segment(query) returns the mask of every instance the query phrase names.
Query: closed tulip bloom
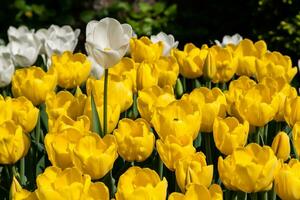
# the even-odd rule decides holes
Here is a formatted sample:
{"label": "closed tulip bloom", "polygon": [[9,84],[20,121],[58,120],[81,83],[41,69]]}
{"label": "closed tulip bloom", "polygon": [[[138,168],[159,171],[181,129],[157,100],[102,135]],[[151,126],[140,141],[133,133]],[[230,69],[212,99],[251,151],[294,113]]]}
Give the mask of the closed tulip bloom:
{"label": "closed tulip bloom", "polygon": [[185,138],[179,139],[172,135],[168,135],[165,140],[158,139],[156,142],[156,148],[160,158],[168,169],[172,171],[175,171],[175,166],[176,162],[183,158],[194,154],[196,150],[193,146],[192,141],[192,139],[187,137]]}
{"label": "closed tulip bloom", "polygon": [[213,135],[216,147],[225,155],[231,155],[233,151],[239,147],[242,147],[246,144],[248,136],[249,130],[249,123],[246,121],[242,122],[244,123],[239,123],[238,119],[234,117],[228,117],[224,119],[218,117],[218,118],[215,119],[213,127]]}
{"label": "closed tulip bloom", "polygon": [[244,75],[250,77],[254,77],[256,74],[256,60],[261,58],[267,51],[267,47],[266,43],[262,40],[259,41],[254,43],[250,40],[248,39],[244,39],[239,43],[234,51],[234,58],[238,61],[234,63],[237,65],[237,69],[236,74],[240,76]]}
{"label": "closed tulip bloom", "polygon": [[231,51],[227,48],[223,48],[215,45],[211,47],[208,51],[208,53],[204,63],[203,70],[204,76],[212,80],[212,82],[217,83],[221,82],[223,83],[228,81],[232,78],[236,71],[237,65],[234,64],[234,60]]}
{"label": "closed tulip bloom", "polygon": [[191,184],[187,189],[186,193],[184,194],[176,192],[171,193],[168,198],[168,200],[223,200],[223,194],[222,190],[220,186],[216,184],[211,185],[211,186],[208,190],[204,185],[198,184]]}
{"label": "closed tulip bloom", "polygon": [[182,192],[185,192],[193,183],[203,185],[206,187],[209,187],[212,181],[213,175],[213,165],[207,165],[206,160],[206,156],[201,152],[197,152],[197,153],[187,156],[186,156],[176,162],[175,167],[175,173],[177,182]]}
{"label": "closed tulip bloom", "polygon": [[11,98],[6,98],[4,101],[4,99],[0,94],[0,111],[1,109],[0,116],[0,124],[4,123],[4,122],[12,119],[13,115],[13,111],[12,102]]}
{"label": "closed tulip bloom", "polygon": [[294,124],[292,131],[293,144],[294,144],[296,151],[297,155],[300,155],[300,122],[296,122],[298,123]]}
{"label": "closed tulip bloom", "polygon": [[293,97],[289,98],[286,99],[284,107],[284,118],[287,123],[290,127],[293,127],[299,120],[300,122],[300,111],[299,113],[300,107],[300,96],[298,96],[294,98]]}
{"label": "closed tulip bloom", "polygon": [[75,120],[66,115],[62,115],[55,119],[53,124],[50,129],[50,126],[49,129],[49,133],[60,133],[66,131],[70,129],[75,129],[78,131],[83,132],[81,133],[89,132],[90,128],[90,121],[88,117],[84,115],[77,117],[77,119]]}
{"label": "closed tulip bloom", "polygon": [[263,57],[260,59],[256,60],[256,77],[258,81],[260,81],[265,77],[271,77],[275,78],[282,77],[288,83],[290,83],[296,74],[297,72],[297,67],[292,67],[292,62],[290,57],[289,56],[285,56],[280,53],[275,51],[276,52],[269,52],[265,53]]}
{"label": "closed tulip bloom", "polygon": [[197,105],[199,111],[200,109],[202,113],[202,115],[209,112],[209,115],[205,115],[205,117],[202,117],[200,132],[212,132],[214,120],[217,116],[224,118],[226,114],[226,100],[225,96],[222,91],[218,88],[209,89],[205,87],[201,87],[193,90],[187,97],[191,102]]}
{"label": "closed tulip bloom", "polygon": [[116,139],[118,146],[118,152],[122,158],[129,162],[134,161],[142,162],[148,158],[151,154],[153,150],[155,141],[155,136],[151,131],[148,122],[141,118],[134,121],[130,119],[125,118],[119,121],[118,128],[114,130],[114,135]]}
{"label": "closed tulip bloom", "polygon": [[130,43],[131,55],[135,62],[136,62],[140,63],[144,61],[148,62],[152,62],[158,60],[162,54],[163,48],[163,44],[162,42],[154,43],[147,37],[144,36],[139,39],[135,38],[131,38]]}
{"label": "closed tulip bloom", "polygon": [[86,174],[82,174],[77,168],[68,168],[63,170],[59,168],[51,166],[46,169],[43,174],[39,175],[36,180],[37,184],[37,188],[35,191],[37,199],[44,200],[51,200],[55,199],[59,200],[68,199],[84,199],[97,200],[100,198],[104,200],[109,200],[109,191],[107,187],[101,182],[92,182],[90,176]]}
{"label": "closed tulip bloom", "polygon": [[284,132],[279,132],[274,138],[272,144],[272,148],[274,152],[274,153],[278,159],[283,159],[281,160],[285,161],[289,158],[290,152],[290,143],[289,136]]}
{"label": "closed tulip bloom", "polygon": [[130,167],[125,173],[121,175],[118,183],[117,190],[116,195],[115,193],[116,200],[127,200],[134,199],[145,200],[150,199],[161,200],[165,200],[167,195],[167,188],[168,184],[166,179],[161,180],[158,174],[153,170],[148,168]]}
{"label": "closed tulip bloom", "polygon": [[175,57],[171,56],[169,57],[163,57],[156,61],[156,66],[158,70],[158,84],[160,87],[164,87],[165,85],[169,85],[174,86],[176,83],[177,78],[179,74],[179,66],[177,62]]}
{"label": "closed tulip bloom", "polygon": [[276,194],[283,200],[299,200],[300,198],[300,163],[299,161],[295,159],[291,159],[288,164],[284,164],[282,168],[279,171],[276,177],[275,178],[275,183],[274,181]]}
{"label": "closed tulip bloom", "polygon": [[204,45],[200,48],[196,47],[194,44],[191,43],[185,44],[183,52],[177,49],[172,49],[171,55],[175,56],[179,65],[179,70],[181,75],[184,77],[192,79],[195,78],[202,76],[203,72],[203,66],[208,52],[208,48],[207,45]]}
{"label": "closed tulip bloom", "polygon": [[255,143],[252,143],[243,148],[239,148],[230,155],[223,159],[220,155],[218,162],[218,169],[221,180],[227,189],[233,190],[235,191],[239,190],[244,192],[251,193],[262,191],[266,191],[271,189],[274,178],[278,170],[279,163],[271,148],[268,146],[264,146],[262,147]]}
{"label": "closed tulip bloom", "polygon": [[257,84],[247,91],[246,94],[237,101],[237,109],[239,114],[240,114],[243,119],[248,121],[250,125],[261,127],[263,126],[273,119],[278,111],[279,103],[279,98],[276,94],[275,91],[265,85],[261,84]]}
{"label": "closed tulip bloom", "polygon": [[152,87],[144,89],[138,92],[137,104],[138,110],[143,119],[146,119],[149,123],[151,120],[155,110],[166,106],[170,103],[175,100],[174,91],[173,93],[173,88],[169,86],[165,86],[164,88],[161,88],[157,86],[152,86]]}
{"label": "closed tulip bloom", "polygon": [[15,163],[26,155],[29,149],[30,145],[30,138],[27,134],[23,133],[22,127],[20,125],[16,125],[14,121],[10,120],[5,122],[0,125],[0,131],[1,135],[0,142],[0,164],[13,164]]}
{"label": "closed tulip bloom", "polygon": [[117,143],[115,137],[112,135],[108,134],[102,138],[98,135],[94,133],[91,133],[79,139],[74,149],[74,162],[75,166],[79,168],[82,172],[91,176],[92,180],[100,179],[106,175],[113,167],[114,161],[118,158],[117,147]]}
{"label": "closed tulip bloom", "polygon": [[[120,76],[113,75],[109,75],[108,78],[108,86],[107,97],[109,104],[110,105],[116,107],[117,105],[120,106],[121,112],[123,112],[130,108],[133,103],[132,81],[129,79],[124,79]],[[92,92],[97,105],[103,104],[104,86],[104,78],[98,80],[90,78],[89,78],[86,84],[87,92],[88,96],[90,96]]]}
{"label": "closed tulip bloom", "polygon": [[12,102],[13,114],[12,118],[16,123],[22,126],[24,132],[28,133],[32,131],[36,125],[39,115],[39,109],[38,109],[35,107],[33,105],[28,99],[23,96],[11,100],[13,101]]}
{"label": "closed tulip bloom", "polygon": [[168,135],[172,135],[178,138],[190,138],[195,139],[197,136],[200,129],[202,113],[197,107],[197,106],[191,103],[185,99],[180,100],[176,100],[169,104],[165,107],[161,108],[156,108],[156,111],[153,116],[151,123],[153,124],[154,128],[161,139],[164,140]]}
{"label": "closed tulip bloom", "polygon": [[86,29],[86,40],[85,47],[88,55],[92,57],[98,64],[106,69],[112,67],[120,61],[127,51],[129,47],[129,42],[132,35],[132,27],[128,24],[120,24],[120,22],[115,19],[106,17],[98,21],[93,20],[88,23]]}
{"label": "closed tulip bloom", "polygon": [[137,65],[137,74],[136,81],[137,89],[140,90],[151,87],[155,85],[158,85],[159,75],[158,66],[157,68],[156,63],[153,63],[143,62]]}
{"label": "closed tulip bloom", "polygon": [[16,70],[12,80],[12,92],[14,97],[24,96],[28,99],[34,104],[32,105],[38,105],[44,102],[48,93],[54,91],[57,81],[57,76],[55,73],[49,72],[44,72],[41,68],[33,66],[28,68],[20,69]]}

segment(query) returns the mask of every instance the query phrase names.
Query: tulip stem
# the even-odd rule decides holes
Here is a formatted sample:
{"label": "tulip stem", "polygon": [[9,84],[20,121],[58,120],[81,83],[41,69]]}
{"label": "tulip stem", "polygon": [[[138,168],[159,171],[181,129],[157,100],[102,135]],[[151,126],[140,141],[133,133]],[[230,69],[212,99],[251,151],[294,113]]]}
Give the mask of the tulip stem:
{"label": "tulip stem", "polygon": [[22,159],[21,157],[20,164],[20,181],[22,186],[24,186],[26,184],[25,169],[25,157],[23,157]]}
{"label": "tulip stem", "polygon": [[247,193],[240,191],[238,191],[237,194],[237,199],[240,200],[247,200]]}
{"label": "tulip stem", "polygon": [[257,194],[258,193],[252,193],[250,194],[251,200],[257,200],[258,199]]}
{"label": "tulip stem", "polygon": [[108,69],[105,69],[104,84],[104,90],[103,105],[103,134],[106,135],[107,131],[107,95],[108,79]]}
{"label": "tulip stem", "polygon": [[210,137],[210,133],[204,133],[205,139],[205,146],[207,161],[208,165],[213,164],[212,161],[212,157],[211,146]]}
{"label": "tulip stem", "polygon": [[276,200],[276,194],[275,190],[275,186],[274,183],[272,188],[269,192],[269,196],[270,198],[268,199],[272,200]]}
{"label": "tulip stem", "polygon": [[266,124],[264,128],[264,133],[263,131],[264,136],[264,140],[265,144],[267,144],[268,138],[268,124]]}
{"label": "tulip stem", "polygon": [[158,168],[159,174],[161,181],[163,178],[163,170],[164,166],[163,162],[159,156],[159,164]]}

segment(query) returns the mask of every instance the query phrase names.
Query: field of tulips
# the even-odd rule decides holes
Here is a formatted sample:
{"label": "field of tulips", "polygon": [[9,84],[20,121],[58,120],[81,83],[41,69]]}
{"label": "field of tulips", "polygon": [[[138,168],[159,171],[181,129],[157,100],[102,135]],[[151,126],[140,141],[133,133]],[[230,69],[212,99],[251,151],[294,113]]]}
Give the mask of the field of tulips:
{"label": "field of tulips", "polygon": [[177,49],[178,43],[173,36],[162,33],[149,37],[137,37],[130,26],[111,18],[105,18],[99,21],[92,21],[87,24],[85,49],[88,55],[74,51],[80,30],[74,30],[69,26],[59,27],[55,25],[35,31],[23,26],[18,28],[10,27],[8,31],[9,44],[0,47],[0,199],[27,200],[151,200],[189,200],[274,199],[293,200],[300,199],[300,151],[300,98],[298,89],[291,85],[292,80],[300,80],[298,68],[293,66],[290,58],[276,51],[270,51],[264,41],[253,42],[238,35],[224,37],[222,42],[216,41],[216,45],[198,47],[191,43],[185,44],[183,50]]}

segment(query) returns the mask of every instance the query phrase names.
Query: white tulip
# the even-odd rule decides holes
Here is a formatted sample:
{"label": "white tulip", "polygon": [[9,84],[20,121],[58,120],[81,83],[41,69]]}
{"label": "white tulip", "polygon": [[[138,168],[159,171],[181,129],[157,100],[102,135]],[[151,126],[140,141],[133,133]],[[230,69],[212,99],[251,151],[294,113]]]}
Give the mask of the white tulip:
{"label": "white tulip", "polygon": [[229,44],[231,44],[236,45],[240,43],[241,40],[242,42],[243,37],[237,33],[231,36],[227,35],[226,34],[223,38],[222,43],[219,42],[221,41],[215,40],[215,43],[219,46],[225,46]]}
{"label": "white tulip", "polygon": [[174,36],[170,34],[169,35],[165,34],[167,33],[161,32],[156,35],[153,35],[150,37],[152,42],[154,43],[158,43],[160,40],[163,44],[163,50],[162,55],[165,56],[169,56],[172,48],[177,48],[178,44],[178,41],[175,41]]}
{"label": "white tulip", "polygon": [[28,30],[28,28],[23,26],[22,26],[17,29],[11,26],[8,30],[8,34],[9,42],[8,46],[15,66],[24,67],[30,66],[34,64],[38,56],[41,47],[41,43],[35,34],[33,30]]}
{"label": "white tulip", "polygon": [[4,46],[0,46],[0,87],[4,87],[10,84],[11,80],[15,70],[15,68],[12,61],[9,50],[8,48]]}
{"label": "white tulip", "polygon": [[92,76],[98,79],[99,79],[103,76],[104,72],[104,68],[96,62],[93,58],[94,57],[88,56],[88,58],[90,61],[92,65],[90,66],[92,66],[91,69],[91,74],[90,72],[91,76]]}
{"label": "white tulip", "polygon": [[120,61],[127,51],[129,47],[129,42],[132,35],[132,27],[127,24],[121,24],[116,20],[112,18],[105,18],[99,21],[92,21],[87,24],[86,31],[86,41],[85,45],[87,53],[91,57],[100,65],[107,69],[108,68],[112,67]]}

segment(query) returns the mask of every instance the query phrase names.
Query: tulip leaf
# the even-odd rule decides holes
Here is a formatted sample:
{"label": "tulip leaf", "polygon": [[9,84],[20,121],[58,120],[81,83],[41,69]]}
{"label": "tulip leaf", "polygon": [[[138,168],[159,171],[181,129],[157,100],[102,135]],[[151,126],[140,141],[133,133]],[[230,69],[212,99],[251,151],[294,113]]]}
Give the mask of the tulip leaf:
{"label": "tulip leaf", "polygon": [[102,137],[104,137],[101,126],[99,117],[97,109],[94,98],[93,94],[91,94],[91,100],[92,116],[92,131],[97,133],[98,134]]}
{"label": "tulip leaf", "polygon": [[37,164],[36,167],[36,176],[40,174],[44,171],[45,167],[45,153],[40,159]]}
{"label": "tulip leaf", "polygon": [[48,131],[48,116],[46,112],[46,108],[45,104],[42,104],[40,107],[40,116],[41,122],[43,126],[46,130],[47,133]]}

